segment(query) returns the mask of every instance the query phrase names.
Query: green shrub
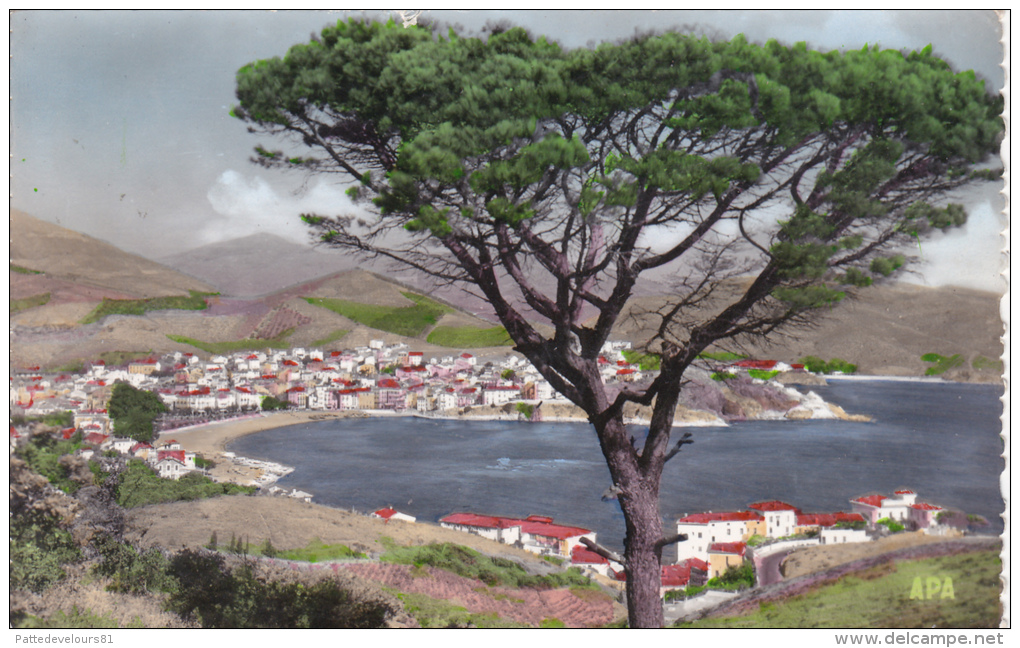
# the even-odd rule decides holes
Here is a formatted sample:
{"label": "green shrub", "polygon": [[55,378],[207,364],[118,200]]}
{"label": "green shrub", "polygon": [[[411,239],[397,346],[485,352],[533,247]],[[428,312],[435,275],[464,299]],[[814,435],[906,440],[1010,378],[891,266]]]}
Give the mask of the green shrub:
{"label": "green shrub", "polygon": [[631,350],[622,350],[621,354],[629,364],[637,364],[640,370],[645,371],[656,371],[660,370],[661,362],[661,357],[656,354],[646,354]]}
{"label": "green shrub", "polygon": [[119,382],[114,385],[108,407],[108,413],[114,424],[114,430],[118,435],[128,437],[141,442],[149,442],[154,438],[153,423],[158,416],[168,410],[157,394],[150,391],[137,389],[126,383]]}
{"label": "green shrub", "polygon": [[11,590],[27,590],[35,592],[41,592],[65,577],[64,564],[79,562],[82,557],[69,532],[61,528],[57,518],[35,509],[30,512],[9,516],[9,583]]}
{"label": "green shrub", "polygon": [[117,620],[108,615],[99,615],[87,609],[79,610],[76,604],[69,613],[59,610],[46,618],[29,615],[21,615],[16,619],[12,613],[11,627],[21,629],[109,629],[130,628],[140,628],[144,627],[136,616],[135,621],[125,626],[121,626]]}
{"label": "green shrub", "polygon": [[876,524],[886,526],[889,531],[893,533],[901,532],[905,529],[904,525],[896,522],[889,518],[882,518],[877,521]]}
{"label": "green shrub", "polygon": [[780,373],[777,369],[771,371],[752,368],[748,370],[748,375],[752,378],[769,381]]}
{"label": "green shrub", "polygon": [[277,410],[283,410],[289,408],[289,401],[278,399],[272,396],[266,395],[261,402],[261,409],[270,411]]}
{"label": "green shrub", "polygon": [[93,545],[101,556],[101,562],[92,568],[94,574],[111,579],[111,584],[107,587],[108,591],[135,594],[140,594],[148,591],[157,592],[170,592],[175,588],[176,582],[169,572],[169,561],[158,549],[152,548],[139,555],[136,549],[127,543],[119,542],[107,535],[99,534],[93,541]]}
{"label": "green shrub", "polygon": [[235,568],[227,568],[222,556],[203,554],[185,549],[170,560],[169,571],[178,584],[166,602],[169,610],[187,619],[194,619],[204,628],[380,628],[394,611],[386,604],[376,600],[355,598],[334,580],[326,579],[310,585],[294,582],[284,583],[271,580],[258,573],[253,565],[247,563]]}
{"label": "green shrub", "polygon": [[253,494],[256,487],[214,482],[198,472],[191,472],[176,480],[160,478],[144,461],[133,459],[128,461],[126,470],[123,474],[117,489],[117,503],[126,508],[134,508],[153,504],[180,501],[189,501],[222,495]]}
{"label": "green shrub", "polygon": [[543,629],[564,628],[568,627],[562,622],[558,619],[554,617],[550,617],[542,620],[539,627]]}
{"label": "green shrub", "polygon": [[935,366],[927,368],[924,375],[932,376],[941,374],[951,369],[961,365],[964,361],[960,354],[955,354],[947,358],[936,353],[928,353],[921,356],[922,361],[928,363],[934,363]]}
{"label": "green shrub", "polygon": [[591,581],[579,569],[572,567],[564,571],[541,576],[529,574],[521,565],[506,559],[489,557],[466,547],[448,543],[438,544],[433,543],[425,546],[405,547],[390,547],[381,557],[382,561],[419,566],[429,566],[449,571],[457,575],[480,580],[489,586],[526,587],[537,589],[549,589],[576,586],[592,587]]}
{"label": "green shrub", "polygon": [[396,596],[403,602],[404,610],[415,618],[422,628],[464,628],[473,626],[479,628],[524,628],[529,626],[501,618],[494,614],[475,614],[468,612],[466,608],[454,605],[447,601],[430,597],[424,594],[397,592]]}
{"label": "green shrub", "polygon": [[831,374],[839,372],[845,374],[851,374],[856,373],[858,366],[838,358],[835,358],[828,362],[816,356],[806,356],[800,360],[800,364],[804,364],[806,370],[815,373]]}
{"label": "green shrub", "polygon": [[343,544],[326,544],[318,538],[313,538],[304,548],[288,550],[277,550],[277,555],[282,559],[316,563],[314,562],[353,558],[367,558],[366,554],[355,551]]}

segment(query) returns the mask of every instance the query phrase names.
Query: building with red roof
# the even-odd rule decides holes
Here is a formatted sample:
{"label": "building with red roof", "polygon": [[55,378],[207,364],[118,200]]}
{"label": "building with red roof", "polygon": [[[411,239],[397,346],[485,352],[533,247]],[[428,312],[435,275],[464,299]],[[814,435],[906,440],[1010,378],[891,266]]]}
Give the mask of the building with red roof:
{"label": "building with red roof", "polygon": [[850,500],[853,512],[861,514],[872,527],[880,519],[888,518],[895,521],[902,522],[910,518],[910,506],[916,503],[917,495],[912,490],[902,489],[895,491],[893,496],[889,497],[878,494],[871,494]]}
{"label": "building with red roof", "polygon": [[523,519],[465,513],[455,513],[440,519],[440,525],[446,528],[469,532],[506,544],[514,544],[534,553],[543,554],[552,554],[569,558],[574,547],[581,545],[581,538],[586,537],[596,542],[596,532],[583,528],[556,524],[551,517],[533,515]]}
{"label": "building with red roof", "polygon": [[796,526],[796,516],[800,513],[800,509],[788,503],[776,500],[751,503],[748,508],[761,512],[765,521],[765,531],[762,535],[768,538],[778,538],[792,535]]}
{"label": "building with red roof", "polygon": [[373,512],[372,517],[380,518],[388,522],[391,520],[395,520],[413,523],[416,522],[416,518],[414,517],[397,511],[391,507],[387,507]]}
{"label": "building with red roof", "polygon": [[742,542],[720,542],[711,544],[708,551],[709,572],[707,577],[710,579],[719,576],[726,572],[729,568],[741,566],[744,562],[747,549],[746,543]]}
{"label": "building with red roof", "polygon": [[737,511],[735,512],[700,513],[686,516],[677,521],[677,532],[686,535],[687,539],[677,545],[678,563],[690,558],[706,559],[711,543],[745,541],[754,535],[764,535],[764,517],[756,511]]}

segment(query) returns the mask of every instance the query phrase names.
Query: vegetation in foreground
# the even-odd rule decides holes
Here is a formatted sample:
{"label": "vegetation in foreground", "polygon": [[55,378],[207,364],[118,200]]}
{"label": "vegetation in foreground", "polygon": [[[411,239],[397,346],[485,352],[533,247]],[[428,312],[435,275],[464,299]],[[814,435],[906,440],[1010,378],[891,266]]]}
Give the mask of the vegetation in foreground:
{"label": "vegetation in foreground", "polygon": [[527,628],[531,626],[500,617],[493,613],[472,613],[462,606],[458,606],[443,599],[436,599],[420,593],[393,592],[403,604],[406,611],[414,617],[422,628],[463,628],[467,627],[486,628]]}
{"label": "vegetation in foreground", "polygon": [[599,588],[576,567],[542,576],[530,574],[519,564],[510,560],[486,556],[470,548],[449,543],[404,547],[394,545],[391,541],[385,541],[387,550],[381,557],[382,561],[419,567],[428,566],[446,570],[459,576],[480,580],[490,587],[549,589],[569,587]]}
{"label": "vegetation in foreground", "polygon": [[408,337],[418,337],[429,327],[435,325],[443,314],[450,313],[452,309],[429,298],[412,292],[401,292],[405,297],[414,302],[413,306],[400,307],[371,305],[347,300],[320,298],[306,298],[307,303],[329,309],[338,314],[368,327]]}
{"label": "vegetation in foreground", "polygon": [[169,310],[203,310],[207,308],[206,297],[214,296],[219,293],[209,293],[190,290],[188,296],[175,296],[130,300],[103,299],[102,303],[94,309],[91,313],[81,320],[82,325],[96,322],[110,315],[143,315],[148,311]]}
{"label": "vegetation in foreground", "polygon": [[[195,625],[207,628],[381,628],[399,607],[385,596],[355,591],[330,574],[297,575],[202,551],[169,552],[159,548],[139,549],[124,541],[125,515],[113,496],[124,484],[116,470],[91,484],[86,476],[73,497],[49,487],[49,483],[18,457],[12,457],[9,526],[11,567],[10,580],[10,625],[16,628],[107,628],[146,626],[142,619],[118,619],[103,611],[74,607],[43,616],[37,615],[37,595],[47,596],[50,589],[69,578],[82,593],[97,588],[156,604],[149,609],[163,609],[180,625]],[[160,479],[165,484],[181,483]]]}
{"label": "vegetation in foreground", "polygon": [[809,593],[780,602],[762,604],[757,612],[745,616],[702,619],[692,623],[677,624],[681,627],[704,628],[901,628],[990,628],[998,626],[1001,613],[999,597],[1001,589],[999,551],[995,550],[884,564],[843,578]]}
{"label": "vegetation in foreground", "polygon": [[923,362],[932,364],[934,365],[926,369],[925,375],[930,376],[934,376],[939,375],[964,363],[964,360],[960,354],[955,354],[949,357],[942,356],[936,353],[928,353],[921,356]]}
{"label": "vegetation in foreground", "polygon": [[469,348],[505,346],[511,346],[513,342],[505,328],[501,326],[486,328],[468,326],[462,327],[438,326],[427,336],[427,342],[439,346],[464,349]]}

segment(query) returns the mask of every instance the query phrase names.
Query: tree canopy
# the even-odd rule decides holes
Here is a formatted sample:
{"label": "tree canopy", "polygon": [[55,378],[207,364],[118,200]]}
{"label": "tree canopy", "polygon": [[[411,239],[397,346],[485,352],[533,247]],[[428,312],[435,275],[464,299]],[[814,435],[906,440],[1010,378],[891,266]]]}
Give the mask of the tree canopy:
{"label": "tree canopy", "polygon": [[168,410],[156,393],[137,389],[126,383],[118,382],[114,386],[108,406],[108,413],[114,424],[115,432],[119,435],[131,438],[141,442],[150,442],[153,438],[153,423],[160,414]]}
{"label": "tree canopy", "polygon": [[[633,626],[661,624],[657,565],[665,539],[658,513],[658,484],[663,466],[687,440],[670,443],[670,430],[684,372],[708,346],[804,321],[812,309],[835,304],[855,289],[892,275],[907,261],[893,246],[965,222],[964,208],[944,201],[949,192],[975,179],[995,174],[973,169],[1000,143],[1002,104],[972,72],[955,73],[928,48],[909,53],[869,48],[843,53],[810,51],[805,45],[751,44],[742,37],[720,43],[673,32],[569,51],[517,28],[494,32],[485,41],[413,26],[352,21],[327,28],[309,43],[292,47],[285,57],[254,62],[238,71],[236,115],[255,132],[277,137],[286,151],[257,146],[253,161],[266,167],[336,175],[369,216],[304,214],[303,219],[324,243],[410,266],[435,279],[471,287],[486,299],[517,346],[557,391],[587,411],[599,438],[627,523],[628,602]],[[645,346],[661,354],[660,374],[641,385],[604,385],[596,361],[642,274],[654,272],[673,280],[674,297],[653,313],[658,327]],[[629,400],[654,407],[648,438],[639,449],[623,426],[622,407]],[[555,331],[547,337],[533,323],[543,320]]]}

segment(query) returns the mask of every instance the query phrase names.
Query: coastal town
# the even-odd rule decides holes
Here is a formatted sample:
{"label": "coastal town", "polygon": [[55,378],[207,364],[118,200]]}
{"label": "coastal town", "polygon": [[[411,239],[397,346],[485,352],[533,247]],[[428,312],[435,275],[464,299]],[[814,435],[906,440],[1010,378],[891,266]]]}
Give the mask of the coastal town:
{"label": "coastal town", "polygon": [[[37,366],[14,372],[10,380],[10,406],[13,414],[34,417],[69,411],[73,413],[73,424],[63,431],[67,438],[80,430],[87,445],[99,451],[111,450],[148,460],[161,476],[175,479],[196,468],[196,454],[175,441],[164,441],[157,447],[118,435],[107,409],[115,384],[122,383],[156,394],[166,409],[154,422],[156,435],[276,409],[345,414],[410,414],[424,416],[457,416],[476,408],[506,419],[543,421],[543,403],[567,403],[526,359],[512,353],[480,359],[467,351],[455,356],[429,357],[404,345],[372,340],[368,346],[344,351],[299,348],[214,355],[206,359],[187,352],[137,358],[117,367],[100,360],[84,364],[82,372],[42,373]],[[656,371],[646,358],[630,353],[630,342],[607,342],[599,359],[603,381],[622,385],[652,379]],[[784,371],[809,375],[802,366],[768,361],[741,360],[718,367],[718,373],[733,376],[742,371],[760,383]],[[816,396],[788,390],[790,397],[801,403],[787,414],[791,418],[832,417]],[[270,471],[256,484],[262,486],[281,473]],[[11,427],[11,453],[21,434]],[[722,420],[707,418],[698,424],[722,424]]]}
{"label": "coastal town", "polygon": [[[203,358],[184,352],[135,359],[117,367],[101,361],[87,363],[82,373],[45,374],[36,367],[12,376],[10,390],[11,410],[33,418],[70,410],[74,423],[58,432],[66,440],[80,433],[82,444],[77,453],[87,460],[97,453],[110,452],[145,461],[160,478],[176,480],[193,471],[208,475],[206,459],[174,438],[174,433],[206,429],[215,423],[261,416],[264,410],[284,408],[297,411],[365,415],[455,416],[473,408],[489,408],[519,420],[541,420],[542,404],[562,400],[531,364],[514,354],[481,359],[469,353],[429,358],[405,345],[373,340],[369,346],[345,351],[302,349],[244,352]],[[806,513],[794,505],[779,501],[753,502],[744,511],[706,512],[684,516],[675,522],[678,535],[676,563],[662,566],[662,594],[699,587],[748,562],[759,568],[765,557],[781,550],[816,545],[868,542],[903,527],[939,535],[950,531],[937,520],[942,507],[917,501],[914,491],[899,490],[891,496],[872,494],[851,499],[851,512]],[[597,532],[539,515],[518,519],[473,512],[456,512],[439,519],[440,526],[469,533],[557,559],[588,573],[619,581],[625,579],[624,567],[597,543]],[[107,408],[114,386],[121,383],[156,394],[166,410],[154,423],[156,433],[151,443],[118,435]],[[641,381],[654,376],[654,368],[631,352],[629,342],[608,342],[599,359],[605,383]],[[248,468],[257,477],[250,482],[267,493],[311,501],[313,494],[279,488],[273,483],[291,470],[287,467],[223,452],[219,457]],[[806,373],[803,366],[747,359],[714,364],[714,371],[731,377],[743,371],[761,383],[780,373]],[[371,514],[384,520],[414,523],[416,518],[389,507]],[[25,436],[12,424],[10,449],[13,453]]]}

